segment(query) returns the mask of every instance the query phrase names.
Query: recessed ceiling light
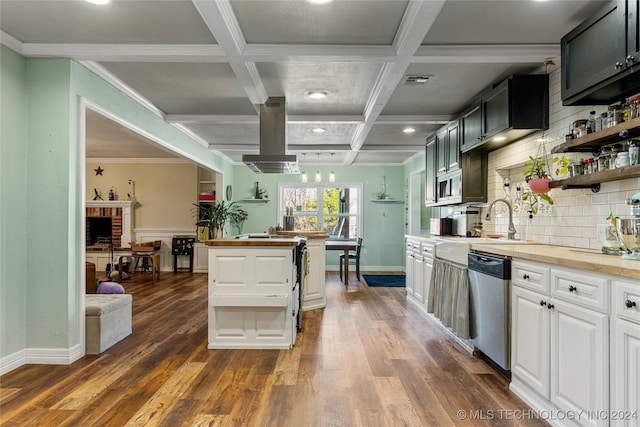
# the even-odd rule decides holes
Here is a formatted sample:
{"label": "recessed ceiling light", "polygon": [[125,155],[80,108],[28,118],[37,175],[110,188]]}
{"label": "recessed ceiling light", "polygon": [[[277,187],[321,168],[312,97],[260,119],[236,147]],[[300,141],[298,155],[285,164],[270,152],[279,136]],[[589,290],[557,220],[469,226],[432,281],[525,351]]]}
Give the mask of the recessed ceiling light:
{"label": "recessed ceiling light", "polygon": [[93,4],[100,5],[106,5],[106,4],[110,3],[111,0],[84,0],[86,1]]}
{"label": "recessed ceiling light", "polygon": [[316,128],[312,128],[314,129],[310,130],[314,133],[322,133],[326,132],[326,129],[322,128],[318,128],[320,127]]}
{"label": "recessed ceiling light", "polygon": [[307,91],[305,95],[309,98],[314,99],[322,99],[326,98],[329,94],[329,92],[325,90],[313,90],[311,91]]}
{"label": "recessed ceiling light", "polygon": [[506,140],[506,137],[504,136],[496,136],[496,137],[492,139],[497,142],[501,142]]}
{"label": "recessed ceiling light", "polygon": [[320,5],[330,3],[334,0],[305,0],[309,3],[316,5]]}
{"label": "recessed ceiling light", "polygon": [[416,129],[411,127],[408,127],[403,129],[403,132],[408,134],[416,132]]}

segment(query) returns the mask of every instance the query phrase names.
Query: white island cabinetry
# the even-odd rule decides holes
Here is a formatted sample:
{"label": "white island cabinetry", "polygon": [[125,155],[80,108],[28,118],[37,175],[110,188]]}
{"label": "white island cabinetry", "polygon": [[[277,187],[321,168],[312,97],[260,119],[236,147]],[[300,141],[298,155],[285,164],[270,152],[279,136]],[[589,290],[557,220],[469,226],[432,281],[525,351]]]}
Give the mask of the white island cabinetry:
{"label": "white island cabinetry", "polygon": [[229,240],[227,246],[223,240],[213,240],[217,245],[206,242],[209,248],[208,307],[208,349],[235,348],[288,348],[295,343],[296,334],[295,317],[298,311],[299,289],[296,285],[295,256],[296,239],[266,239],[268,242],[240,242]]}

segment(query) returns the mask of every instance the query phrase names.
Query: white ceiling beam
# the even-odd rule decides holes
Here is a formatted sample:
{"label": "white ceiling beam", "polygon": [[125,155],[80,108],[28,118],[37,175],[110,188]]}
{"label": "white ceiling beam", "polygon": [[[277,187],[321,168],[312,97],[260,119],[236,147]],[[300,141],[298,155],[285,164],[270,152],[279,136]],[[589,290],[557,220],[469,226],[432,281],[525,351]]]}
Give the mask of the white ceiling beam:
{"label": "white ceiling beam", "polygon": [[18,53],[22,54],[24,57],[23,50],[23,46],[24,44],[12,36],[1,30],[0,31],[0,44],[1,44],[13,50]]}
{"label": "white ceiling beam", "polygon": [[529,44],[527,45],[423,45],[418,49],[413,58],[412,62],[417,63],[518,63],[543,62],[547,58],[560,57],[560,44]]}
{"label": "white ceiling beam", "polygon": [[424,150],[425,143],[418,145],[368,145],[361,147],[359,151],[364,152],[368,151],[379,152],[413,152],[420,151]]}
{"label": "white ceiling beam", "polygon": [[263,44],[249,44],[245,46],[241,56],[244,60],[256,62],[284,62],[288,61],[305,62],[329,61],[332,62],[359,62],[372,63],[391,62],[395,60],[397,55],[396,51],[392,46],[376,45],[285,45]]}
{"label": "white ceiling beam", "polygon": [[189,62],[208,63],[228,62],[224,52],[218,45],[189,44],[73,44],[23,43],[21,54],[30,57],[65,57],[79,60],[125,62],[172,62],[185,63]]}
{"label": "white ceiling beam", "polygon": [[399,124],[403,125],[410,124],[435,124],[433,125],[445,124],[458,117],[454,115],[379,115],[374,124]]}
{"label": "white ceiling beam", "polygon": [[250,101],[257,107],[265,102],[268,97],[266,90],[257,70],[255,63],[245,61],[241,56],[246,44],[244,37],[230,4],[229,0],[192,0],[194,5],[212,34],[227,57],[231,68],[239,82],[247,94]]}
{"label": "white ceiling beam", "polygon": [[[403,16],[399,29],[394,40],[393,45],[398,55],[394,62],[385,64],[382,68],[372,95],[369,99],[365,108],[365,123],[357,129],[351,142],[351,146],[354,151],[359,150],[393,92],[403,78],[408,67],[411,63],[414,54],[420,46],[429,30],[435,21],[445,3],[445,0],[431,1],[417,1],[411,0],[408,5]],[[354,160],[357,153],[349,153],[345,162]]]}
{"label": "white ceiling beam", "polygon": [[[259,117],[254,115],[167,115],[165,118],[167,122],[172,123],[195,124],[259,124]],[[364,117],[356,115],[347,115],[343,116],[335,115],[287,115],[287,122],[290,124],[358,124],[364,122]]]}

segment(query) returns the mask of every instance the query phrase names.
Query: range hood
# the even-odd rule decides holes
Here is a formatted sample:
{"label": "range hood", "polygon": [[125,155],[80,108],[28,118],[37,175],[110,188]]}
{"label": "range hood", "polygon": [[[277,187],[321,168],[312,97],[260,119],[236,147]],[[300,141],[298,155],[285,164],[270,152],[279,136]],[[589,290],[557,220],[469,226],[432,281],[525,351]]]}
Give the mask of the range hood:
{"label": "range hood", "polygon": [[256,155],[243,155],[242,160],[244,164],[257,173],[273,173],[298,174],[299,170],[296,155],[286,155],[286,122],[285,97],[269,97],[265,103],[260,106],[260,154]]}

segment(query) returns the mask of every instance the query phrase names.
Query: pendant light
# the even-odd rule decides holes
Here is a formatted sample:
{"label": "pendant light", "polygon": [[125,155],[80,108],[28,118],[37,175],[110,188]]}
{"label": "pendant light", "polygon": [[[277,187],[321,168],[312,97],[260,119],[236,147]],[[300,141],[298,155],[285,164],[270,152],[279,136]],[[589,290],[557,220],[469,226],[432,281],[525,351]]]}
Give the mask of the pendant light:
{"label": "pendant light", "polygon": [[[308,180],[307,174],[305,169],[304,171],[303,169],[301,176],[301,181],[304,183],[306,183]],[[303,162],[307,153],[302,153],[303,158]]]}
{"label": "pendant light", "polygon": [[[332,168],[329,177],[329,181],[331,182],[335,182],[335,172],[332,165]],[[334,153],[331,153],[331,157],[333,160]]]}
{"label": "pendant light", "polygon": [[320,153],[317,153],[317,159],[318,167],[315,174],[315,182],[320,182],[322,181],[322,177],[320,172],[319,169],[319,161]]}

